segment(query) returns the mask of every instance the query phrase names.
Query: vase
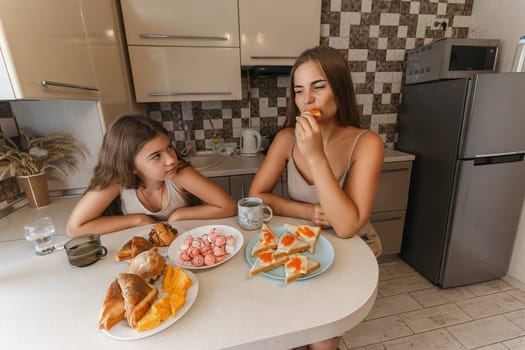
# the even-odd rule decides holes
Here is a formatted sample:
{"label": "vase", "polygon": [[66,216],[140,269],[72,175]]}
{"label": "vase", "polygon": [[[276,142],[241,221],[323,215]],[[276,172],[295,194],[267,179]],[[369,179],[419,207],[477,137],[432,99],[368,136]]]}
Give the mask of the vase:
{"label": "vase", "polygon": [[38,208],[46,206],[50,203],[49,197],[47,176],[45,172],[39,174],[26,176],[18,176],[17,179],[29,202],[29,206],[33,208]]}

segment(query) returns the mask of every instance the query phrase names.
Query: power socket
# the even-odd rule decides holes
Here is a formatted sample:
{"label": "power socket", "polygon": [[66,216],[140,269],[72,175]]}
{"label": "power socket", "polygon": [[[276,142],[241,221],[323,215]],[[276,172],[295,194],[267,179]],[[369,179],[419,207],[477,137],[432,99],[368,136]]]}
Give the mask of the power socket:
{"label": "power socket", "polygon": [[447,29],[449,20],[448,18],[436,18],[433,22],[431,28],[433,30],[440,30],[444,31]]}

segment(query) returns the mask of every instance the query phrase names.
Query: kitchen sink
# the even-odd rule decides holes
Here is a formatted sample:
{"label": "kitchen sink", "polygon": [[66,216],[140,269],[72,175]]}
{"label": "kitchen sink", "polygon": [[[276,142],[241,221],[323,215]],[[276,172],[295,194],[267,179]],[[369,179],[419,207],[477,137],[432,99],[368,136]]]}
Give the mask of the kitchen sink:
{"label": "kitchen sink", "polygon": [[202,170],[212,168],[222,163],[222,159],[219,155],[215,154],[197,154],[189,156],[184,159],[189,162],[196,170]]}

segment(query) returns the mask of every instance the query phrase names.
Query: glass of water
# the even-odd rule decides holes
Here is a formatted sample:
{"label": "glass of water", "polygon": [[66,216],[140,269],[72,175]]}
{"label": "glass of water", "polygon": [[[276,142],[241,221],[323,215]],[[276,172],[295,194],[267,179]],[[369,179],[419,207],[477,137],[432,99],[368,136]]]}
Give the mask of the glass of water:
{"label": "glass of water", "polygon": [[53,252],[56,248],[53,242],[53,238],[55,231],[55,227],[53,222],[50,217],[39,217],[33,224],[24,226],[26,240],[34,242],[35,246],[35,254],[40,255],[45,255]]}

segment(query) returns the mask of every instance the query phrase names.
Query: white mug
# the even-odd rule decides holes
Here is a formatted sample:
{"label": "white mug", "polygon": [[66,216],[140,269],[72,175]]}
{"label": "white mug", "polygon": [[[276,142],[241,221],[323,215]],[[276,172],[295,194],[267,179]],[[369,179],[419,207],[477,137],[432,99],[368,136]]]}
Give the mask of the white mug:
{"label": "white mug", "polygon": [[238,214],[239,224],[241,228],[248,230],[255,230],[261,228],[263,222],[267,222],[272,219],[273,214],[272,209],[267,205],[263,204],[262,199],[255,197],[247,197],[239,200],[238,203]]}

